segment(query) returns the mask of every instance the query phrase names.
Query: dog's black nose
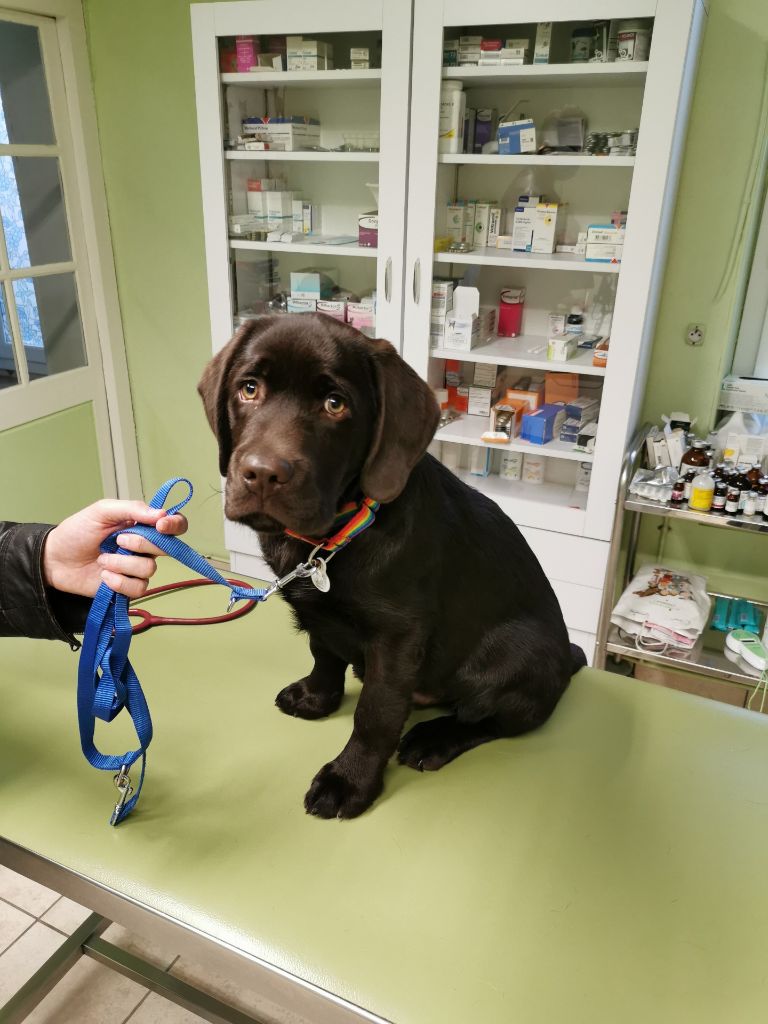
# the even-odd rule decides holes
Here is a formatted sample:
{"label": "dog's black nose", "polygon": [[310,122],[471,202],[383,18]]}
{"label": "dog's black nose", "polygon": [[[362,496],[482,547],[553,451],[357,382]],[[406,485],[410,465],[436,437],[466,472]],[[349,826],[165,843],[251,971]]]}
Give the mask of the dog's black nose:
{"label": "dog's black nose", "polygon": [[294,471],[293,465],[284,459],[267,457],[261,455],[251,454],[244,457],[241,461],[241,474],[249,490],[261,490],[264,494],[280,485],[286,484],[292,478]]}

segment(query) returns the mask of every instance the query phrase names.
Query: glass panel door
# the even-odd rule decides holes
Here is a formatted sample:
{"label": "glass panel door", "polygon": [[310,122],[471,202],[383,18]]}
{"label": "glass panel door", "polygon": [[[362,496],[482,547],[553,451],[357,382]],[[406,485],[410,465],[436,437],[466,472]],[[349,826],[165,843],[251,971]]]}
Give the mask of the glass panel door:
{"label": "glass panel door", "polygon": [[61,173],[59,151],[55,135],[38,26],[0,19],[0,280],[3,292],[3,330],[0,345],[0,388],[23,385],[50,375],[87,365]]}

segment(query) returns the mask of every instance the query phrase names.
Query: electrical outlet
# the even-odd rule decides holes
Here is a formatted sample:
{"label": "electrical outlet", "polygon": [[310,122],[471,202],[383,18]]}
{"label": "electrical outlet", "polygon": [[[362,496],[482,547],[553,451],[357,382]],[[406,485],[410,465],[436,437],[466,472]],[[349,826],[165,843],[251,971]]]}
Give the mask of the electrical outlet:
{"label": "electrical outlet", "polygon": [[700,346],[704,343],[705,329],[704,325],[696,323],[691,323],[686,326],[685,341],[689,346]]}

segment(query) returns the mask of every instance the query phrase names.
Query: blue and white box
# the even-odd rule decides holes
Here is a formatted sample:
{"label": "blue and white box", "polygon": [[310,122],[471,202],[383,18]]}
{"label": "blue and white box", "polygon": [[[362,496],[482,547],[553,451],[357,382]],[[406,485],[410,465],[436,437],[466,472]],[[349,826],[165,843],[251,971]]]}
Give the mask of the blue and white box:
{"label": "blue and white box", "polygon": [[500,155],[516,155],[536,152],[536,130],[534,121],[530,117],[522,120],[500,123],[498,129],[498,151]]}

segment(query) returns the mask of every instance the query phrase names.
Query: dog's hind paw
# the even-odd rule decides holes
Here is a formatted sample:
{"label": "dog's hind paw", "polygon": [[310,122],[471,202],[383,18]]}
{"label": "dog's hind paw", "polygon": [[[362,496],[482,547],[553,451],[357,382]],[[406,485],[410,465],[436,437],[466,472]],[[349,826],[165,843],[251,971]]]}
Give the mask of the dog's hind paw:
{"label": "dog's hind paw", "polygon": [[339,708],[343,695],[343,690],[309,690],[305,678],[285,687],[277,696],[275,700],[276,706],[286,714],[311,720],[326,717],[334,712]]}
{"label": "dog's hind paw", "polygon": [[494,737],[494,733],[481,723],[475,725],[461,723],[452,715],[432,719],[415,724],[402,738],[398,748],[398,762],[420,771],[435,771],[456,758],[462,753]]}
{"label": "dog's hind paw", "polygon": [[382,790],[382,779],[365,787],[350,779],[338,769],[335,763],[331,762],[323,767],[316,775],[305,797],[304,803],[307,813],[323,818],[354,818],[363,813],[373,802]]}

